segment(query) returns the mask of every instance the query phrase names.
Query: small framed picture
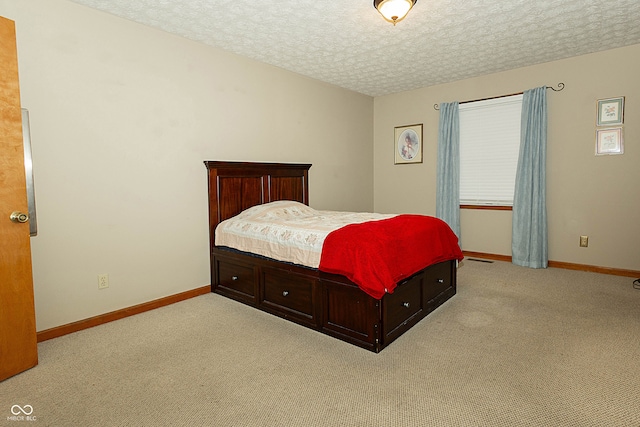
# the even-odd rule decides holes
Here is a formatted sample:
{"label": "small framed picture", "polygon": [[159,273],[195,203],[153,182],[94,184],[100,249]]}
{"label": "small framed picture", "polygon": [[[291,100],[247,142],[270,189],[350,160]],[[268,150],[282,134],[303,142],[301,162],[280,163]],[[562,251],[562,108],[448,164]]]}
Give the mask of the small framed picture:
{"label": "small framed picture", "polygon": [[396,127],[394,133],[395,139],[394,143],[395,157],[395,164],[422,163],[422,140],[423,136],[422,131],[422,124],[414,124],[416,125],[411,125]]}
{"label": "small framed picture", "polygon": [[618,97],[616,98],[603,99],[597,101],[597,126],[602,126],[619,125],[623,124],[624,116],[624,97]]}
{"label": "small framed picture", "polygon": [[622,127],[616,127],[612,128],[604,128],[596,130],[596,155],[602,155],[623,154],[624,150],[623,143],[623,131]]}

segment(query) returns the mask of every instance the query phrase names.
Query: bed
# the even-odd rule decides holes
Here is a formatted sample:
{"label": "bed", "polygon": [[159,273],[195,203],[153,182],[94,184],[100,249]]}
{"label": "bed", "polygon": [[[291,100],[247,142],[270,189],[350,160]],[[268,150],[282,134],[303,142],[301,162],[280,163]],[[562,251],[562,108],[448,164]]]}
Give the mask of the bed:
{"label": "bed", "polygon": [[212,292],[232,299],[346,342],[377,353],[382,350],[455,294],[457,261],[462,257],[448,255],[431,265],[416,272],[394,284],[392,292],[376,296],[344,275],[331,273],[292,262],[279,261],[270,257],[216,244],[215,236],[216,228],[223,222],[257,206],[279,201],[293,201],[305,205],[309,205],[308,174],[311,164],[204,161],[208,172],[211,278]]}

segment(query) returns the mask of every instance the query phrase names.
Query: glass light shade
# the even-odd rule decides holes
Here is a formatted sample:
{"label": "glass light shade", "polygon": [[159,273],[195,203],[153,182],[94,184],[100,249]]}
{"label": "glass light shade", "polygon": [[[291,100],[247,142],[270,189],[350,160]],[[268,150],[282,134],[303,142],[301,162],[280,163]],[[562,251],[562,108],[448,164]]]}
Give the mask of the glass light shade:
{"label": "glass light shade", "polygon": [[393,23],[394,25],[405,17],[414,4],[416,0],[383,0],[374,2],[375,6],[381,15],[388,21]]}

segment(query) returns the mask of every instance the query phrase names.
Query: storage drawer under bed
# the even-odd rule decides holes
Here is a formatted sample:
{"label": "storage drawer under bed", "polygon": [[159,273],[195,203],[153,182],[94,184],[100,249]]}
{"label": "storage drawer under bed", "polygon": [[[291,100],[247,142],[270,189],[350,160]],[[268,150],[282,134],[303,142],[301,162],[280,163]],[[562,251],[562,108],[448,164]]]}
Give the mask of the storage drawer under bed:
{"label": "storage drawer under bed", "polygon": [[425,282],[424,291],[425,305],[429,304],[429,302],[437,298],[446,291],[450,291],[452,287],[455,287],[455,261],[451,262],[445,262],[433,265],[425,270]]}
{"label": "storage drawer under bed", "polygon": [[261,268],[260,293],[260,300],[259,304],[267,311],[274,312],[285,318],[294,318],[298,321],[314,327],[317,326],[317,305],[315,304],[316,294],[316,287],[317,281],[301,275],[285,270],[270,268]]}
{"label": "storage drawer under bed", "polygon": [[213,259],[215,281],[211,286],[218,292],[248,303],[252,305],[256,305],[256,281],[254,269],[253,267],[234,262],[231,262],[215,257]]}
{"label": "storage drawer under bed", "polygon": [[391,339],[400,334],[399,328],[411,324],[415,324],[424,316],[422,315],[424,300],[423,296],[425,283],[425,276],[423,272],[399,284],[395,289],[393,293],[386,296],[383,308],[384,312],[383,319],[385,319],[384,332],[385,338]]}

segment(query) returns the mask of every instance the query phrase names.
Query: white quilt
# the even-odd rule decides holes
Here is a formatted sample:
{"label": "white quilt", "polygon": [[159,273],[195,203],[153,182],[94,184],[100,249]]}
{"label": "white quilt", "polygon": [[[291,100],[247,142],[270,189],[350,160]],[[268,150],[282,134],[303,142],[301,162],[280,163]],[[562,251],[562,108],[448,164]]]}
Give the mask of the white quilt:
{"label": "white quilt", "polygon": [[247,209],[234,217],[221,222],[215,230],[215,245],[228,247],[278,260],[314,268],[319,268],[323,242],[330,232],[347,225],[382,219],[393,218],[396,214],[359,213],[331,211],[319,211],[301,203],[293,201],[276,201]]}

